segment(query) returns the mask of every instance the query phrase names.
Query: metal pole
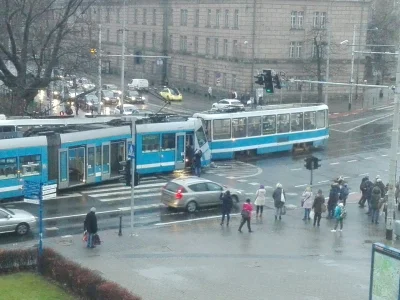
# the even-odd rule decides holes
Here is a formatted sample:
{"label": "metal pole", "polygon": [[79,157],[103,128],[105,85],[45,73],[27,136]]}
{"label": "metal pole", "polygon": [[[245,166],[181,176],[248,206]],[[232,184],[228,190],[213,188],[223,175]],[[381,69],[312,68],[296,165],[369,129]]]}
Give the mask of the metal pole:
{"label": "metal pole", "polygon": [[[354,81],[354,54],[355,48],[354,43],[355,45],[356,31],[356,25],[354,25],[353,28],[353,38],[352,55],[351,66],[351,70],[350,83],[353,83]],[[352,105],[352,101],[353,93],[352,95],[353,90],[353,86],[351,84],[350,89],[349,100],[348,109],[350,112]]]}
{"label": "metal pole", "polygon": [[312,166],[311,171],[310,186],[311,188],[313,184],[313,168]]}
{"label": "metal pole", "polygon": [[[332,17],[332,2],[331,0],[329,6],[328,19],[329,17],[327,24],[328,28],[327,29],[328,38],[327,36],[327,49],[326,72],[325,81],[329,82],[329,77],[330,59],[330,55],[331,35],[331,29],[332,23],[330,20]],[[324,103],[327,104],[328,104],[328,86],[326,86],[325,90],[325,94]]]}
{"label": "metal pole", "polygon": [[121,70],[121,89],[120,108],[121,114],[123,114],[124,110],[123,106],[124,102],[124,98],[125,90],[124,92],[125,86],[125,50],[126,30],[126,0],[124,0],[123,5],[123,19],[122,38],[122,52],[121,57],[122,55]]}
{"label": "metal pole", "polygon": [[[52,82],[51,80],[50,87],[50,109],[49,114],[52,115],[53,105],[54,86],[54,80],[53,82],[54,74],[54,69],[52,69],[51,76]],[[42,111],[40,111],[40,115],[42,115]]]}
{"label": "metal pole", "polygon": [[101,110],[102,98],[101,94],[102,78],[102,64],[101,55],[102,57],[101,51],[102,37],[102,33],[101,24],[99,24],[99,42],[97,54],[98,54],[98,105],[97,110],[98,114],[101,114]]}
{"label": "metal pole", "polygon": [[41,266],[42,266],[41,262],[43,253],[43,194],[42,196],[43,185],[44,184],[40,183],[39,200],[39,245],[38,249],[39,265],[39,272],[43,271],[42,270]]}
{"label": "metal pole", "polygon": [[[399,123],[400,101],[400,58],[398,57],[397,63],[396,80],[396,84],[394,104],[393,126],[392,130],[391,147],[390,161],[389,170],[389,178],[388,201],[387,211],[386,232],[386,240],[392,240],[393,236],[393,218],[395,203],[395,181],[396,173],[397,157],[399,137]],[[399,51],[400,49],[400,43],[399,45]]]}
{"label": "metal pole", "polygon": [[[135,170],[136,158],[131,158],[131,234],[133,237],[134,233],[134,196],[135,198],[134,190],[135,174]],[[131,123],[132,129],[132,144],[135,152],[133,153],[136,155],[135,151],[136,147],[136,126],[135,121],[136,120],[132,119],[132,125]]]}
{"label": "metal pole", "polygon": [[[361,45],[361,41],[362,33],[361,35],[364,18],[364,12],[365,0],[363,0],[362,4],[361,5],[361,15],[359,27],[358,45]],[[357,60],[356,77],[356,81],[357,85],[359,81],[359,75],[360,59],[360,55],[361,54],[357,53]],[[356,86],[356,92],[355,90],[356,98],[357,100],[358,98],[358,86]],[[358,46],[359,51],[360,50],[360,46]]]}

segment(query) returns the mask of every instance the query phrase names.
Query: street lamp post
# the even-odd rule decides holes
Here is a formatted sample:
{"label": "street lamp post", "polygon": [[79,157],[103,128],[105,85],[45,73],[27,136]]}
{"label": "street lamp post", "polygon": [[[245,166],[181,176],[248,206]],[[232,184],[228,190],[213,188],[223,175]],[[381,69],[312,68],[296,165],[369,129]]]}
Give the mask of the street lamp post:
{"label": "street lamp post", "polygon": [[121,66],[121,95],[120,100],[121,114],[123,114],[124,110],[124,105],[125,85],[125,50],[126,30],[126,0],[124,0],[123,5],[123,19],[122,38],[122,46],[121,61],[122,59]]}
{"label": "street lamp post", "polygon": [[[351,68],[350,83],[353,83],[354,81],[354,61],[355,55],[354,57],[355,51],[354,53],[355,49],[356,29],[356,25],[354,25],[353,28],[353,34],[352,51]],[[349,97],[348,110],[350,111],[352,106],[353,88],[353,87],[351,84]]]}

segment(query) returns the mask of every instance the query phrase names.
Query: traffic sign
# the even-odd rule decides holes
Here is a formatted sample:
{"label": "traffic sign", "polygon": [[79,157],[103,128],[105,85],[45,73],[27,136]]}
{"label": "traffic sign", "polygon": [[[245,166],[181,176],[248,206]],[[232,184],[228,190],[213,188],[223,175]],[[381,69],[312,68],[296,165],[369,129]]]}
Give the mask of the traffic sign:
{"label": "traffic sign", "polygon": [[41,189],[41,185],[39,182],[29,181],[24,181],[24,198],[25,198],[38,201],[40,197]]}
{"label": "traffic sign", "polygon": [[135,146],[134,144],[130,144],[128,148],[128,158],[133,159],[135,158]]}

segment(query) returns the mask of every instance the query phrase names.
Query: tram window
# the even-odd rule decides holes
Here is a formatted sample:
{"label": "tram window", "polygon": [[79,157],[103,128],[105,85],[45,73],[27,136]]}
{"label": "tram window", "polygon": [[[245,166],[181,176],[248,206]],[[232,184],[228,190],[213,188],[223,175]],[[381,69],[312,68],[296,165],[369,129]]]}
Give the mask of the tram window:
{"label": "tram window", "polygon": [[96,149],[96,166],[100,166],[101,164],[101,146],[97,146]]}
{"label": "tram window", "polygon": [[277,120],[277,132],[280,133],[285,133],[290,131],[290,114],[279,114]]}
{"label": "tram window", "polygon": [[325,111],[323,110],[319,110],[321,111],[317,111],[316,116],[316,122],[317,128],[324,128],[325,126]]}
{"label": "tram window", "polygon": [[303,113],[292,113],[291,116],[291,131],[294,132],[299,131],[303,131]]}
{"label": "tram window", "polygon": [[15,178],[17,177],[17,159],[15,158],[3,158],[1,159],[0,160],[0,180]]}
{"label": "tram window", "polygon": [[213,120],[213,139],[215,140],[226,139],[230,139],[231,137],[231,119],[222,119],[218,120]]}
{"label": "tram window", "polygon": [[204,120],[202,121],[204,128],[205,134],[206,134],[208,142],[209,141],[211,141],[211,120]]}
{"label": "tram window", "polygon": [[311,130],[316,129],[316,113],[314,112],[305,112],[304,115],[304,130]]}
{"label": "tram window", "polygon": [[276,132],[276,116],[274,115],[271,115],[267,116],[263,116],[263,135],[268,135],[277,133]]}
{"label": "tram window", "polygon": [[142,138],[142,152],[157,152],[159,151],[159,147],[160,137],[159,135],[154,135],[144,135]]}
{"label": "tram window", "polygon": [[175,134],[173,133],[169,133],[167,134],[162,134],[162,151],[166,151],[175,150]]}
{"label": "tram window", "polygon": [[196,130],[196,135],[198,142],[200,148],[205,144],[207,140],[206,139],[205,133],[204,132],[203,127],[200,127],[200,128]]}
{"label": "tram window", "polygon": [[246,137],[246,118],[235,118],[233,119],[232,120],[232,136],[233,138],[237,138]]}
{"label": "tram window", "polygon": [[40,155],[29,155],[27,156],[23,156],[19,158],[20,164],[19,163],[20,169],[20,173],[22,177],[27,176],[39,175],[41,172],[41,159]]}
{"label": "tram window", "polygon": [[248,136],[260,136],[261,134],[261,117],[249,117],[248,120]]}

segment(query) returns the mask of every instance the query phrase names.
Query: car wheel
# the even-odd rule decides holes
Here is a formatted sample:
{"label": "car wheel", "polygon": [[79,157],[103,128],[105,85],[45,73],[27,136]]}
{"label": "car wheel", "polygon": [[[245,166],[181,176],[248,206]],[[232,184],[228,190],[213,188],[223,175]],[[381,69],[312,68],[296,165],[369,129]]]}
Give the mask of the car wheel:
{"label": "car wheel", "polygon": [[234,203],[239,203],[239,199],[236,195],[232,195],[231,197]]}
{"label": "car wheel", "polygon": [[27,234],[29,230],[29,225],[25,223],[23,223],[19,224],[16,228],[16,233],[21,236]]}
{"label": "car wheel", "polygon": [[195,201],[191,201],[187,204],[186,208],[189,213],[194,213],[197,209],[197,203]]}

